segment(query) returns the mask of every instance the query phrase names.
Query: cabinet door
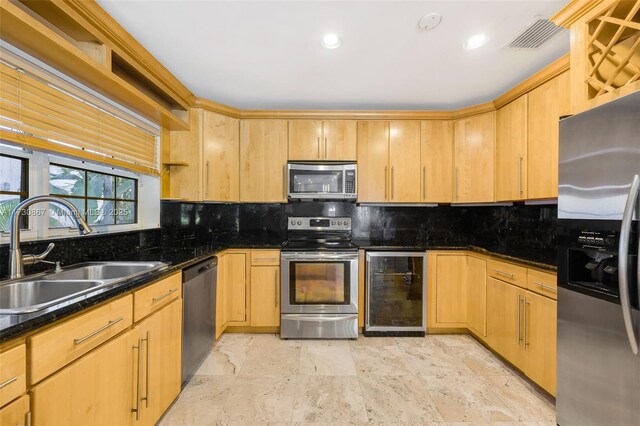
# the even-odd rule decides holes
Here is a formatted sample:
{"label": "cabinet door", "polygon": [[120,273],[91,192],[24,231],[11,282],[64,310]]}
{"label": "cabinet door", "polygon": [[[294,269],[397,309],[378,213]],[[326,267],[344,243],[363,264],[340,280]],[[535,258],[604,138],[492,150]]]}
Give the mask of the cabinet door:
{"label": "cabinet door", "polygon": [[429,203],[452,203],[453,191],[453,122],[446,120],[421,121],[421,163],[422,167],[421,180],[421,201]]}
{"label": "cabinet door", "polygon": [[280,266],[258,266],[251,268],[251,326],[262,327],[276,327],[280,325]]}
{"label": "cabinet door", "polygon": [[490,112],[463,119],[456,121],[454,130],[455,138],[454,202],[471,203],[490,202],[494,201],[494,159],[495,137],[495,112]]}
{"label": "cabinet door", "polygon": [[346,120],[323,121],[323,128],[324,146],[323,159],[334,161],[356,161],[357,157],[357,125],[356,121]]}
{"label": "cabinet door", "polygon": [[285,176],[287,159],[287,120],[241,120],[240,157],[240,202],[286,202]]}
{"label": "cabinet door", "polygon": [[136,369],[136,378],[139,373],[140,386],[137,397],[140,413],[139,419],[133,421],[135,425],[154,425],[178,395],[181,389],[182,308],[182,299],[179,299],[158,311],[140,323],[135,329],[138,339],[136,346],[140,347],[141,353],[140,370]]}
{"label": "cabinet door", "polygon": [[461,326],[466,326],[467,318],[467,297],[466,268],[467,256],[463,254],[450,255],[444,254],[436,257],[436,319],[437,323],[446,323],[452,327]]}
{"label": "cabinet door", "polygon": [[535,89],[529,93],[528,126],[528,199],[534,199],[557,198],[558,179],[559,116],[569,114],[570,103],[569,94],[569,72],[566,72]]}
{"label": "cabinet door", "polygon": [[496,175],[496,201],[524,200],[527,196],[527,120],[528,114],[527,109],[528,99],[526,94],[497,110],[496,116]]}
{"label": "cabinet door", "polygon": [[132,350],[135,339],[132,331],[128,331],[108,342],[46,379],[31,390],[32,410],[32,421],[34,425],[125,425],[130,423],[135,402],[134,393],[136,383],[134,379],[134,364],[137,359],[137,353]]}
{"label": "cabinet door", "polygon": [[471,256],[467,256],[467,319],[469,328],[480,337],[486,337],[486,276],[486,260]]}
{"label": "cabinet door", "polygon": [[388,200],[388,171],[389,149],[389,123],[382,121],[362,121],[358,123],[357,139],[358,175],[357,179],[358,191],[358,202],[384,202]]}
{"label": "cabinet door", "polygon": [[389,195],[388,199],[390,202],[409,203],[417,203],[421,201],[420,190],[420,185],[417,184],[416,179],[420,174],[420,122],[416,121],[391,121],[389,125],[389,164],[390,168],[389,175]]}
{"label": "cabinet door", "polygon": [[526,346],[527,360],[524,370],[529,377],[552,395],[556,394],[557,333],[557,304],[554,300],[529,292],[525,292],[526,302],[526,318],[524,342]]}
{"label": "cabinet door", "polygon": [[[176,166],[171,167],[169,176],[170,184],[169,192],[171,198],[177,198],[192,201],[202,201],[203,197],[202,189],[203,185],[202,168],[202,130],[203,110],[199,108],[194,108],[189,112],[190,130],[184,131],[171,131],[168,142],[170,146],[170,161],[176,163],[182,163],[187,165]],[[162,144],[167,143],[163,139]]]}
{"label": "cabinet door", "polygon": [[322,121],[310,120],[291,120],[288,125],[288,156],[289,160],[318,160],[323,158],[324,154],[324,142],[322,136]]}
{"label": "cabinet door", "polygon": [[246,254],[242,253],[227,253],[223,258],[223,270],[224,272],[222,285],[225,287],[225,296],[226,306],[225,310],[226,316],[226,323],[235,322],[243,322],[247,320],[246,316],[247,312],[246,277]]}
{"label": "cabinet door", "polygon": [[31,417],[29,396],[25,395],[0,409],[0,425],[5,426],[32,426],[29,417]]}
{"label": "cabinet door", "polygon": [[489,277],[487,281],[487,341],[492,348],[520,369],[524,369],[524,332],[523,321],[524,298],[517,287]]}
{"label": "cabinet door", "polygon": [[203,139],[202,143],[204,167],[204,201],[212,201],[235,202],[239,201],[239,120],[204,110],[203,123]]}

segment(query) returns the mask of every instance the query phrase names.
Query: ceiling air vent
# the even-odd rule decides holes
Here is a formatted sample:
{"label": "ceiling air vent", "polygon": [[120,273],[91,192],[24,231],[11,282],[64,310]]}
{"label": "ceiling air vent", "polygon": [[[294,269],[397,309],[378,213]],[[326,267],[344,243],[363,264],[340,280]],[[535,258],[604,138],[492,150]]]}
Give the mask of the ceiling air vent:
{"label": "ceiling air vent", "polygon": [[563,29],[562,27],[559,27],[547,19],[536,19],[533,23],[526,28],[513,40],[507,45],[508,48],[519,49],[534,49],[538,48]]}

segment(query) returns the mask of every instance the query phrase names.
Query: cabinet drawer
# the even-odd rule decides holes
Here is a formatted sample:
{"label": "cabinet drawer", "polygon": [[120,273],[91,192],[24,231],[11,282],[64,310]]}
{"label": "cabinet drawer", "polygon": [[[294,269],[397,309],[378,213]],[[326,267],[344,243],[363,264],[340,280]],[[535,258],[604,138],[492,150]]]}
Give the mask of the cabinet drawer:
{"label": "cabinet drawer", "polygon": [[250,252],[250,257],[251,265],[254,266],[266,265],[269,266],[276,266],[280,264],[280,250],[255,250]]}
{"label": "cabinet drawer", "polygon": [[527,278],[527,288],[532,291],[551,298],[555,300],[557,299],[557,278],[555,274],[547,273],[529,268]]}
{"label": "cabinet drawer", "polygon": [[176,274],[150,285],[138,291],[134,292],[134,322],[137,322],[143,318],[174,300],[182,297],[182,273],[176,273]]}
{"label": "cabinet drawer", "polygon": [[26,388],[26,345],[23,344],[16,347],[0,353],[0,406],[2,406],[25,392]]}
{"label": "cabinet drawer", "polygon": [[0,409],[0,425],[5,426],[25,426],[30,425],[30,405],[29,396],[25,395],[8,405]]}
{"label": "cabinet drawer", "polygon": [[505,282],[510,283],[525,288],[527,284],[527,269],[524,267],[518,266],[508,263],[492,260],[488,260],[487,269],[489,276]]}
{"label": "cabinet drawer", "polygon": [[76,359],[127,328],[132,324],[132,313],[133,309],[132,296],[127,295],[48,329],[29,338],[30,352],[30,383],[34,384]]}

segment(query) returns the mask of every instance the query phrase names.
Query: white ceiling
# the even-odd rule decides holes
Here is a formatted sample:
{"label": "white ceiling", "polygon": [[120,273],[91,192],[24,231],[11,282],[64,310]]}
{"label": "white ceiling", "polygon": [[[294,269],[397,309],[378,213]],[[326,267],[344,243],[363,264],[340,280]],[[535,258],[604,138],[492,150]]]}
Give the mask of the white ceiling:
{"label": "white ceiling", "polygon": [[[503,47],[539,15],[548,18],[565,5],[567,1],[527,1],[513,0],[491,1],[279,1],[97,0],[108,12],[197,96],[245,109],[453,109],[490,101],[567,52],[569,48],[569,36],[566,29],[539,49],[530,51],[509,50]],[[430,33],[416,27],[420,17],[433,11],[444,15],[441,25]],[[490,36],[490,44],[473,51],[463,51],[462,45],[468,36],[484,32]],[[320,43],[321,35],[330,31],[342,34],[343,46],[334,50],[325,49]]]}

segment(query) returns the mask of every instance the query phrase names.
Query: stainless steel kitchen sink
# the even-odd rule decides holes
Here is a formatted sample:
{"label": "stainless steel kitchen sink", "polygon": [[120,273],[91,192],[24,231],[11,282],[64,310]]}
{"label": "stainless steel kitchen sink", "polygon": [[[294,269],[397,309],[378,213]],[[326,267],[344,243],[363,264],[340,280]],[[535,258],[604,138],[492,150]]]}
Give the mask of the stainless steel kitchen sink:
{"label": "stainless steel kitchen sink", "polygon": [[42,279],[53,280],[64,280],[68,279],[77,280],[115,280],[123,278],[129,279],[138,275],[162,268],[167,265],[160,262],[91,262],[77,265],[61,272],[48,274]]}
{"label": "stainless steel kitchen sink", "polygon": [[33,280],[21,281],[0,285],[0,314],[18,314],[34,312],[91,291],[105,285],[105,281],[97,280],[69,280],[61,281],[60,280]]}
{"label": "stainless steel kitchen sink", "polygon": [[0,282],[0,315],[17,315],[37,312],[66,301],[105,287],[111,287],[145,273],[164,268],[167,264],[160,262],[91,262],[76,265],[62,271],[40,274],[14,281]]}

